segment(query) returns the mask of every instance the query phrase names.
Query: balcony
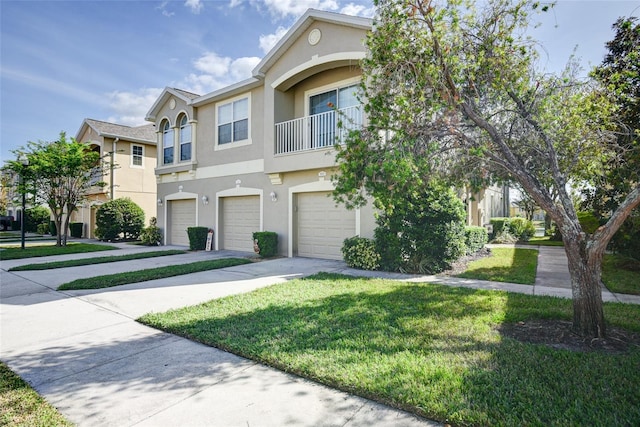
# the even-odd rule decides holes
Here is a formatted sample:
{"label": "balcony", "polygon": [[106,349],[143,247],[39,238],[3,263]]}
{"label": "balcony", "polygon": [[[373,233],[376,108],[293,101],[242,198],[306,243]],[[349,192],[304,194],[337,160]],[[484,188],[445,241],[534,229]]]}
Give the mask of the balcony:
{"label": "balcony", "polygon": [[363,124],[363,109],[360,105],[304,117],[275,124],[275,154],[295,153],[325,148],[344,143],[345,138],[350,130],[361,128]]}

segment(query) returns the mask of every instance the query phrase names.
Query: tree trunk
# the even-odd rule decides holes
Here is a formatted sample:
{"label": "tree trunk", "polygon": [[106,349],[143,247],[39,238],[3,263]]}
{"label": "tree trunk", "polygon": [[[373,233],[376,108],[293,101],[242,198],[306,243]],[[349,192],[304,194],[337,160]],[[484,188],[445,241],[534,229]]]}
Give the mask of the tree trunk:
{"label": "tree trunk", "polygon": [[584,337],[591,338],[602,338],[606,335],[603,310],[601,272],[601,263],[604,250],[599,247],[591,248],[587,251],[585,242],[579,236],[570,236],[564,238],[565,251],[568,258],[568,263],[571,280],[573,304],[573,327],[574,331]]}

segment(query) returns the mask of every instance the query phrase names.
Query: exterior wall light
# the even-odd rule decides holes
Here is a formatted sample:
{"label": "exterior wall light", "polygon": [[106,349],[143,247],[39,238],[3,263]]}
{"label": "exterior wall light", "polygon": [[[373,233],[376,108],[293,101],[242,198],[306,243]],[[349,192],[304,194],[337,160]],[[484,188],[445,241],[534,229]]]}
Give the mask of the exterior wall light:
{"label": "exterior wall light", "polygon": [[276,202],[277,200],[277,195],[273,190],[270,194],[271,200],[272,202]]}
{"label": "exterior wall light", "polygon": [[209,200],[207,196],[205,195],[203,195],[201,200],[202,200],[203,205],[207,205],[209,204]]}
{"label": "exterior wall light", "polygon": [[162,199],[158,198],[160,199],[157,199],[157,205],[159,206],[163,206],[163,202]]}

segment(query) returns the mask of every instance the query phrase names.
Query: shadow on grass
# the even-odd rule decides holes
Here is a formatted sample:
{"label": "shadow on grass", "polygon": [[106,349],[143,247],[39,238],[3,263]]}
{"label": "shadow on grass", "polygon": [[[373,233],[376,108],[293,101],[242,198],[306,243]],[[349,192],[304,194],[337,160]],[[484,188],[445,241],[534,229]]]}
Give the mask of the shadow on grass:
{"label": "shadow on grass", "polygon": [[596,353],[573,353],[503,338],[497,328],[501,323],[548,317],[570,319],[571,305],[569,300],[429,285],[403,283],[323,274],[243,295],[209,302],[195,310],[185,309],[162,315],[145,315],[143,322],[351,392],[396,406],[426,417],[457,424],[488,425],[632,425],[640,422],[640,369],[640,351],[614,356]]}

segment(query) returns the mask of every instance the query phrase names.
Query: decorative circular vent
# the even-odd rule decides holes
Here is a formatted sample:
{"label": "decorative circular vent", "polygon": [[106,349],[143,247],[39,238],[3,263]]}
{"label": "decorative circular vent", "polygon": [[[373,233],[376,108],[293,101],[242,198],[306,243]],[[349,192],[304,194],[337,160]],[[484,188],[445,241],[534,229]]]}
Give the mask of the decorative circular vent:
{"label": "decorative circular vent", "polygon": [[308,41],[310,45],[316,45],[320,40],[322,35],[319,29],[314,29],[309,33],[308,37]]}

